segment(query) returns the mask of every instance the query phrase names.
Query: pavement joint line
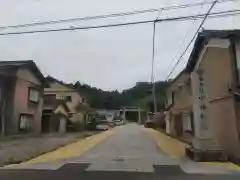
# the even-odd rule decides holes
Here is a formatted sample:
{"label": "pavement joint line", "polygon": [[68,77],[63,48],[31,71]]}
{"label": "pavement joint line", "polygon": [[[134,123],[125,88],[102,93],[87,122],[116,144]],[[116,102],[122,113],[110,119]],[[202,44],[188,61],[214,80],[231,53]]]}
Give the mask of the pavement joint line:
{"label": "pavement joint line", "polygon": [[[160,149],[166,153],[171,157],[180,160],[186,158],[185,153],[185,148],[188,147],[189,147],[189,145],[180,141],[165,134],[159,131],[153,129],[147,128],[143,129],[154,139]],[[200,165],[216,167],[226,169],[231,171],[240,172],[240,167],[230,162],[195,162],[195,163]]]}
{"label": "pavement joint line", "polygon": [[108,137],[114,133],[114,129],[110,129],[110,130],[105,131],[89,137],[84,138],[72,143],[65,146],[59,148],[54,151],[50,152],[48,152],[35,158],[29,160],[25,162],[19,163],[21,164],[13,164],[4,166],[4,168],[12,168],[21,167],[25,165],[28,165],[40,163],[48,163],[66,159],[74,157],[79,156],[85,152],[89,150],[95,146],[96,144],[100,143]]}

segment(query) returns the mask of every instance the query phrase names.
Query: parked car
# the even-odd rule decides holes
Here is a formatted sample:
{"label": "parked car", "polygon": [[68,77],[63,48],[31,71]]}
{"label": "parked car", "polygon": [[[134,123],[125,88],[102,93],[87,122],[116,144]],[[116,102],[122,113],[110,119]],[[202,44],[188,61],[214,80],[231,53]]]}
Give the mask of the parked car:
{"label": "parked car", "polygon": [[123,125],[123,123],[124,125],[123,120],[114,120],[114,122],[116,125],[117,126]]}
{"label": "parked car", "polygon": [[148,120],[144,123],[144,127],[147,128],[154,128],[154,122],[152,120]]}
{"label": "parked car", "polygon": [[96,130],[104,130],[102,131],[107,130],[111,128],[114,127],[114,124],[110,123],[106,121],[99,121],[98,123],[97,121]]}
{"label": "parked car", "polygon": [[117,126],[123,125],[124,123],[123,119],[119,116],[116,116],[113,121],[116,125]]}

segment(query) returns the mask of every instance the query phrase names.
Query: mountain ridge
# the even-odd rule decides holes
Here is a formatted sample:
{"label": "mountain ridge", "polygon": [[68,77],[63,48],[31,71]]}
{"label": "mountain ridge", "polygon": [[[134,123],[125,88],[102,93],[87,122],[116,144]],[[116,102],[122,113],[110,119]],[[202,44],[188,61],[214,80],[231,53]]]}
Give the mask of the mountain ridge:
{"label": "mountain ridge", "polygon": [[[105,91],[101,89],[94,87],[91,86],[87,84],[83,84],[78,81],[74,84],[74,86],[79,93],[83,94],[89,104],[92,108],[99,109],[120,109],[121,107],[128,106],[135,106],[143,108],[147,110],[152,111],[153,107],[152,102],[152,96],[151,94],[152,84],[148,82],[137,82],[136,85],[131,88],[123,90],[122,92],[114,91]],[[167,87],[169,84],[169,82],[163,81],[159,81],[155,83],[156,91],[155,89],[156,95],[158,111],[159,110],[164,108],[165,96],[165,91]]]}

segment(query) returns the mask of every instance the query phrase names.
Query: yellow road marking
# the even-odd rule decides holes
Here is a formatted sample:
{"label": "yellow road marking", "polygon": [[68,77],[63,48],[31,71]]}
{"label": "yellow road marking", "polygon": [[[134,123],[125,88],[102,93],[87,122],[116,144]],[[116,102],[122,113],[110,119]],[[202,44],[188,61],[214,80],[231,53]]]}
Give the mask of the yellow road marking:
{"label": "yellow road marking", "polygon": [[221,168],[227,169],[231,171],[236,171],[240,172],[240,167],[232,163],[228,162],[201,162],[201,164],[208,166],[220,167]]}
{"label": "yellow road marking", "polygon": [[180,141],[177,140],[159,131],[153,130],[155,129],[145,128],[145,130],[156,142],[159,148],[163,151],[170,156],[170,157],[179,159],[184,157],[185,155],[185,151],[186,147],[189,147],[189,145]]}
{"label": "yellow road marking", "polygon": [[[156,142],[159,148],[162,150],[171,157],[174,158],[180,159],[185,157],[185,151],[186,147],[189,147],[189,145],[171,137],[159,131],[158,131],[151,129],[147,128],[149,129],[145,129],[145,130]],[[230,162],[197,162],[195,163],[207,166],[212,166],[226,169],[232,171],[240,171],[240,167]]]}
{"label": "yellow road marking", "polygon": [[23,165],[39,163],[43,163],[52,162],[57,160],[61,160],[73,157],[80,156],[80,155],[94,147],[95,145],[101,142],[114,132],[113,130],[109,130],[104,132],[103,132],[78,141],[74,143],[67,145],[56,150],[52,152],[47,153],[35,158],[25,162],[19,164],[4,166],[7,167],[15,167],[19,165]]}

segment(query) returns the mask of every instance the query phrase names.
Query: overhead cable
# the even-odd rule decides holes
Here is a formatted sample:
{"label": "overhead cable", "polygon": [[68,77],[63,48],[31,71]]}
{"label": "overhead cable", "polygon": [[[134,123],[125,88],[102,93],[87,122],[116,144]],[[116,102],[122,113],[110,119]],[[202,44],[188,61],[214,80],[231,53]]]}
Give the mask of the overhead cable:
{"label": "overhead cable", "polygon": [[[64,19],[39,22],[23,24],[10,25],[4,26],[0,26],[0,30],[1,29],[19,28],[28,27],[38,26],[54,24],[74,22],[90,20],[102,19],[109,18],[117,17],[134,15],[141,14],[156,12],[162,11],[166,11],[170,10],[179,9],[190,8],[200,6],[211,4],[213,3],[211,1],[207,1],[205,2],[200,2],[196,3],[184,4],[172,6],[168,6],[159,8],[151,9],[139,10],[121,13],[116,13],[103,15],[93,16],[80,17]],[[223,3],[237,1],[239,0],[219,0],[219,3]]]}
{"label": "overhead cable", "polygon": [[179,58],[172,69],[171,70],[167,77],[166,78],[167,81],[168,79],[172,74],[176,68],[179,63],[182,59],[185,54],[191,45],[192,43],[195,39],[198,34],[198,33],[201,29],[208,16],[215,5],[215,4],[219,1],[215,0],[212,4],[205,16],[201,23],[200,24],[195,33],[184,50],[181,54]]}
{"label": "overhead cable", "polygon": [[[76,27],[64,28],[48,29],[38,30],[24,31],[8,32],[0,33],[0,36],[9,35],[32,34],[35,33],[43,33],[54,32],[67,31],[84,30],[93,29],[104,28],[115,27],[126,26],[144,24],[152,23],[155,21],[156,23],[163,22],[176,21],[198,19],[205,18],[203,17],[207,15],[205,14],[194,14],[196,15],[182,16],[181,16],[166,18],[155,20],[151,20],[132,22],[122,23],[114,24],[110,24],[91,26],[86,26]],[[240,14],[240,10],[231,10],[227,11],[224,11],[212,13],[210,13],[208,17],[210,18],[225,17],[230,16],[234,16],[238,14]]]}

